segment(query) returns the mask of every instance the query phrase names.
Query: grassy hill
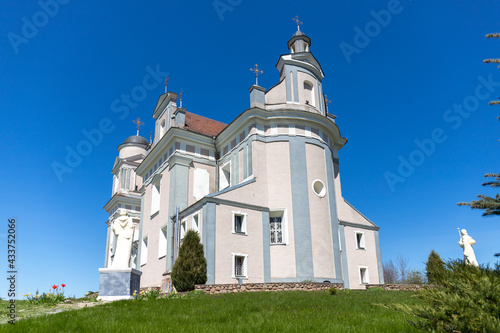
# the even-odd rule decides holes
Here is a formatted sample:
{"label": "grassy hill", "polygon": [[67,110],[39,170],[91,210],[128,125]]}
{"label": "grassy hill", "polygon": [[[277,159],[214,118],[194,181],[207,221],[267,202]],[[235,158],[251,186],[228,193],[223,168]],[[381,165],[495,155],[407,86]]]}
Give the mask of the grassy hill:
{"label": "grassy hill", "polygon": [[139,300],[118,301],[97,306],[47,315],[42,315],[18,321],[15,325],[5,324],[0,326],[0,331],[39,332],[151,332],[157,331],[186,332],[361,332],[417,332],[407,321],[409,317],[403,313],[388,309],[376,304],[412,304],[421,302],[413,292],[370,290],[368,291],[340,291],[335,295],[331,295],[326,291],[252,292],[215,295],[197,295],[173,299]]}

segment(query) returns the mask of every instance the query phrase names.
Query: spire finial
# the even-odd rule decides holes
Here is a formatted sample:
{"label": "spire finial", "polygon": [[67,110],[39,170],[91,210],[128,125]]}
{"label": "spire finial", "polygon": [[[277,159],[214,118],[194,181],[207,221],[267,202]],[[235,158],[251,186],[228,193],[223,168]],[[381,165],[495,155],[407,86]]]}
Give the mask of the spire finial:
{"label": "spire finial", "polygon": [[140,127],[144,125],[144,124],[141,120],[139,116],[136,120],[132,120],[132,122],[136,124],[137,128],[137,135],[139,135],[139,133]]}
{"label": "spire finial", "polygon": [[181,89],[181,91],[179,95],[180,103],[180,108],[182,108],[182,97],[184,93],[183,89]]}
{"label": "spire finial", "polygon": [[300,31],[300,25],[304,24],[302,23],[304,22],[300,21],[298,16],[296,16],[293,18],[291,19],[296,22],[298,31]]}
{"label": "spire finial", "polygon": [[163,84],[164,84],[165,88],[165,93],[167,93],[167,83],[169,79],[168,76],[165,76],[165,80]]}
{"label": "spire finial", "polygon": [[328,99],[327,95],[325,93],[324,96],[326,108],[326,112],[329,112],[329,103],[330,105],[332,101]]}
{"label": "spire finial", "polygon": [[255,64],[255,68],[250,68],[250,71],[255,72],[256,78],[256,85],[258,85],[258,78],[259,74],[263,74],[264,72],[262,69],[261,71],[258,64]]}
{"label": "spire finial", "polygon": [[151,128],[150,135],[150,145],[152,142],[152,137],[153,131]]}

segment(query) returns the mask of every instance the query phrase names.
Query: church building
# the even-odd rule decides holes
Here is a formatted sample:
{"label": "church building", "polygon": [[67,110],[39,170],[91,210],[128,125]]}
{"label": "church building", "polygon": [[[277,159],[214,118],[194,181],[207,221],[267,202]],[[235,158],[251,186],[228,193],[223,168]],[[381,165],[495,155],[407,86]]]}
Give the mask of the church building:
{"label": "church building", "polygon": [[116,250],[113,246],[116,242],[111,226],[121,210],[125,209],[136,227],[130,266],[142,272],[141,287],[167,287],[170,282],[170,273],[182,239],[188,229],[192,229],[199,233],[207,262],[207,284],[286,282],[306,281],[343,283],[345,288],[364,289],[366,284],[383,283],[383,276],[378,227],[343,198],[341,188],[338,151],[347,143],[335,122],[335,116],[329,113],[322,85],[324,73],[318,61],[310,51],[311,39],[298,30],[288,42],[289,53],[281,55],[276,66],[279,73],[278,83],[268,90],[255,84],[249,88],[250,106],[227,125],[192,113],[182,107],[182,97],[171,91],[160,96],[152,115],[155,120],[154,140],[148,140],[138,135],[127,138],[118,148],[119,154],[112,169],[113,179],[112,197],[104,208],[109,213],[105,263],[105,267],[110,267]]}

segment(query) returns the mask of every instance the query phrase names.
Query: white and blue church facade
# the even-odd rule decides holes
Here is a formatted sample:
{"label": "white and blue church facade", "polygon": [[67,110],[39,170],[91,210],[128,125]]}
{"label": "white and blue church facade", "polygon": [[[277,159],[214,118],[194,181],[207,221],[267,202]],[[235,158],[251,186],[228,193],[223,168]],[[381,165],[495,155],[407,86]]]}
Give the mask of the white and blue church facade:
{"label": "white and blue church facade", "polygon": [[154,110],[155,127],[154,138],[151,142],[138,135],[129,137],[118,147],[119,153],[114,165],[112,198],[104,207],[109,214],[105,267],[109,267],[113,259],[115,238],[110,228],[120,209],[126,209],[136,225],[135,243],[130,265],[142,272],[141,287],[164,287],[168,284],[179,241],[189,229],[197,230],[203,243],[207,265],[207,284],[286,282],[310,281],[343,283],[345,288],[362,289],[369,283],[384,283],[379,238],[379,228],[351,205],[342,196],[339,167],[339,150],[347,143],[335,122],[335,117],[327,111],[322,85],[324,74],[319,63],[310,51],[311,39],[298,30],[288,43],[290,53],[281,56],[277,64],[279,83],[267,90],[255,84],[250,89],[250,108],[241,113],[228,125],[196,115],[177,105],[178,95],[170,91],[161,95]]}

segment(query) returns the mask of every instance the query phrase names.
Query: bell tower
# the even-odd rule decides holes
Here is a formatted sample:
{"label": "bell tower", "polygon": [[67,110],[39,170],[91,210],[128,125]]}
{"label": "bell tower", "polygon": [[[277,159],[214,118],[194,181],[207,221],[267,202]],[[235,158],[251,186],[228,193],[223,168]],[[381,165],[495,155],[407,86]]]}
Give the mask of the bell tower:
{"label": "bell tower", "polygon": [[323,93],[322,81],[324,77],[324,74],[320,64],[310,51],[311,39],[300,30],[301,21],[296,16],[293,20],[297,23],[297,30],[287,44],[290,53],[281,55],[276,67],[280,74],[280,83],[269,90],[266,94],[266,109],[282,108],[295,109],[326,115],[325,99]]}

